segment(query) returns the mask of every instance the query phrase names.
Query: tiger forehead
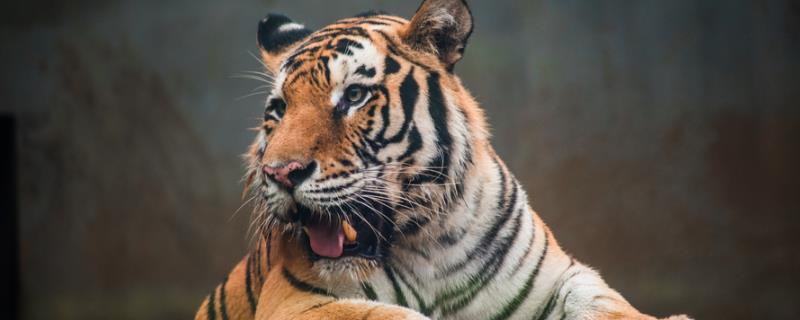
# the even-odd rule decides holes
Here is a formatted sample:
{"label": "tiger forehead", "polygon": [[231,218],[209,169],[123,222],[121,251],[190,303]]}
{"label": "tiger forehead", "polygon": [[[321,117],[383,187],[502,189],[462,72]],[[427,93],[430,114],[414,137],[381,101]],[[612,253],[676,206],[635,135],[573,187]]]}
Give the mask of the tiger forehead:
{"label": "tiger forehead", "polygon": [[368,43],[380,52],[386,54],[386,43],[381,39],[397,33],[398,29],[404,27],[408,22],[402,18],[391,16],[380,15],[376,16],[350,18],[341,20],[313,33],[290,55],[286,59],[282,65],[281,70],[289,78],[297,78],[301,76],[310,75],[316,79],[311,82],[321,82],[320,75],[328,79],[327,75],[319,74],[327,72],[327,62],[331,59],[335,59],[341,55],[351,56],[353,48],[359,49],[363,47],[362,43]]}

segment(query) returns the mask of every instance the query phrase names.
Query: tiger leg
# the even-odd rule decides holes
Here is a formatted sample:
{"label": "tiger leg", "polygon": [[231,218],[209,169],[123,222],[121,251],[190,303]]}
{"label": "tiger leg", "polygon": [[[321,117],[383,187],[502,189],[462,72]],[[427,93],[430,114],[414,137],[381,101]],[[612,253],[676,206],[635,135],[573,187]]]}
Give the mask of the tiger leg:
{"label": "tiger leg", "polygon": [[[586,266],[575,262],[564,273],[556,290],[549,301],[542,319],[657,319],[641,313],[627,302],[619,293],[609,287],[597,272]],[[673,320],[690,319],[684,315],[669,317]]]}

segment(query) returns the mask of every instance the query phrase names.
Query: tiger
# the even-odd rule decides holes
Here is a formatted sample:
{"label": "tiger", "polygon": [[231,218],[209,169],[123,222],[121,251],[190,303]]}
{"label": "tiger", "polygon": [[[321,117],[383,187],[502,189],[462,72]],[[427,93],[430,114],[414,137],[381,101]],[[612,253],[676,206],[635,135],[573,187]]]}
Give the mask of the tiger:
{"label": "tiger", "polygon": [[[256,137],[246,153],[245,193],[255,198],[253,224],[258,239],[254,248],[205,299],[195,316],[199,319],[656,319],[637,310],[605,282],[599,273],[562,250],[550,229],[530,206],[525,190],[492,148],[485,113],[454,71],[473,30],[473,16],[465,0],[423,0],[410,20],[375,10],[340,20],[314,32],[284,15],[271,13],[259,22],[257,41],[262,65],[274,81]],[[690,319],[683,314],[669,319]]]}

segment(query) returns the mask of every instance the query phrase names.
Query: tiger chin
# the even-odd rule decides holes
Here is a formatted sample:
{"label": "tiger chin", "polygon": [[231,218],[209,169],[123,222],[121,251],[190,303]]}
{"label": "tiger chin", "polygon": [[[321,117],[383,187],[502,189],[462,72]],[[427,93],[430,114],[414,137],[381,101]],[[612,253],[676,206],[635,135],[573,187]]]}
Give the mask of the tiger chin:
{"label": "tiger chin", "polygon": [[654,319],[634,308],[593,270],[562,251],[550,230],[530,207],[524,190],[492,148],[483,111],[453,71],[462,57],[473,29],[472,13],[464,0],[424,0],[410,20],[378,12],[366,12],[313,31],[283,15],[270,14],[259,23],[257,39],[263,65],[273,81],[256,138],[247,153],[246,191],[255,198],[254,222],[259,240],[256,246],[208,296],[197,313],[196,319],[523,319]]}

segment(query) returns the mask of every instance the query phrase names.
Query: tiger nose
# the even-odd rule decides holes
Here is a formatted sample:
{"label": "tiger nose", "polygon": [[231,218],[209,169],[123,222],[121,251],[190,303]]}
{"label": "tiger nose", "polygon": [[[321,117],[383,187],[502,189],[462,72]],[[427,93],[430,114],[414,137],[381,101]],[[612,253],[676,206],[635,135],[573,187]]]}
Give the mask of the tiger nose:
{"label": "tiger nose", "polygon": [[312,175],[316,167],[316,162],[312,161],[305,165],[297,161],[292,161],[285,165],[271,166],[265,165],[263,168],[264,173],[271,179],[288,189],[291,189],[300,184]]}

